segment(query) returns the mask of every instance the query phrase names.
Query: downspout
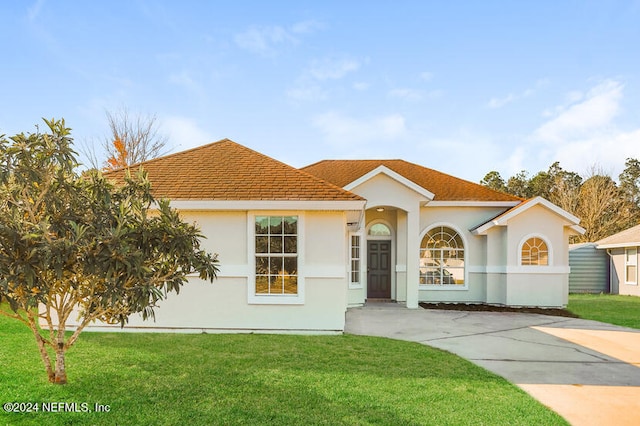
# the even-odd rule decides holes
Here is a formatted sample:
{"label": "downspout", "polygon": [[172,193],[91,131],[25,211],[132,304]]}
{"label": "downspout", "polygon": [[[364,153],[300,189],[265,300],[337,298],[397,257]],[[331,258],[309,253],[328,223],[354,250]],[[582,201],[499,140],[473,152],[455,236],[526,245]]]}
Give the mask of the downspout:
{"label": "downspout", "polygon": [[611,251],[611,249],[606,249],[606,252],[609,257],[609,268],[608,272],[609,278],[609,294],[613,293],[612,292],[612,273],[613,259]]}

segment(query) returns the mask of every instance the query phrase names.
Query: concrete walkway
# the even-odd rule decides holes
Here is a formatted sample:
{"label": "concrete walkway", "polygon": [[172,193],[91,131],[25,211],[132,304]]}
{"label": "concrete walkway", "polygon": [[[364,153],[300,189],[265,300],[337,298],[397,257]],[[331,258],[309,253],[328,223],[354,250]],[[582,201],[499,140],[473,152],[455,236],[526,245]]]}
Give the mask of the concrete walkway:
{"label": "concrete walkway", "polygon": [[487,312],[472,312],[418,309],[411,310],[394,303],[373,303],[361,308],[347,310],[346,333],[377,336],[417,342],[452,352],[509,380],[561,415],[573,425],[640,425],[640,331],[587,320],[531,314]]}

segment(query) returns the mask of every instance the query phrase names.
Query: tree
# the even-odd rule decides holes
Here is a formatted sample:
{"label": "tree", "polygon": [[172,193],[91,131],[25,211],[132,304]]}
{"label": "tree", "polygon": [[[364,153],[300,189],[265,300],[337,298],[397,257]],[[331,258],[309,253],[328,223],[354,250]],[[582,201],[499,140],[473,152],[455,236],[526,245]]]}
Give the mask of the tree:
{"label": "tree", "polygon": [[491,171],[484,176],[484,177],[480,182],[480,184],[496,191],[503,192],[507,192],[506,184],[504,180],[501,176],[499,172],[495,171]]}
{"label": "tree", "polygon": [[[8,139],[0,135],[0,313],[22,322],[32,330],[50,382],[61,384],[67,383],[65,352],[74,345],[85,326],[96,320],[125,325],[130,315],[141,312],[143,319],[154,318],[157,303],[172,292],[178,293],[188,273],[197,272],[201,278],[213,281],[217,272],[218,257],[200,249],[201,234],[195,226],[183,222],[167,200],[155,200],[151,193],[151,185],[142,169],[135,175],[127,174],[122,184],[109,181],[98,171],[92,170],[78,175],[76,155],[71,146],[70,129],[65,127],[64,121],[44,120],[48,128],[47,133],[19,134]],[[64,334],[71,314],[78,314],[78,327],[68,336]]]}
{"label": "tree", "polygon": [[530,198],[535,195],[531,190],[527,171],[523,170],[515,175],[511,177],[507,180],[507,192],[515,196],[523,198]]}
{"label": "tree", "polygon": [[640,220],[640,161],[632,158],[627,158],[625,164],[625,169],[619,176],[620,188],[625,199],[631,204],[633,211],[632,213],[636,223]]}
{"label": "tree", "polygon": [[97,142],[103,153],[97,153],[94,145],[84,145],[82,151],[89,161],[92,167],[106,171],[112,170],[133,165],[162,155],[166,153],[167,137],[162,135],[159,131],[157,119],[155,115],[130,114],[127,108],[122,108],[114,112],[105,112],[109,128],[109,135],[101,142]]}
{"label": "tree", "polygon": [[586,233],[577,239],[580,242],[595,241],[618,232],[628,227],[632,218],[631,214],[630,203],[622,197],[621,191],[612,178],[601,170],[592,167],[590,175],[580,187],[577,208],[571,212],[581,219],[581,226],[586,229]]}

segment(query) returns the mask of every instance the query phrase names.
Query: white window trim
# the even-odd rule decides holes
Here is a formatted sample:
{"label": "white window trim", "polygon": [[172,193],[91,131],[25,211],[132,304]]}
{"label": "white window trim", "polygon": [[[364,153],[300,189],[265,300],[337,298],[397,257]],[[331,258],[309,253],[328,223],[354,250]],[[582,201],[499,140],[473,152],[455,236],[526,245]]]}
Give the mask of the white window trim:
{"label": "white window trim", "polygon": [[[624,263],[625,285],[638,285],[638,247],[626,247],[624,253]],[[627,266],[635,266],[635,270],[636,272],[635,276],[630,278],[627,274]],[[630,252],[635,252],[635,255],[633,255],[633,261],[630,262],[628,261]]]}
{"label": "white window trim", "polygon": [[[304,250],[305,242],[304,221],[304,213],[299,211],[249,211],[247,217],[248,255],[249,273],[247,283],[248,304],[287,305],[299,305],[305,303],[305,276],[304,261],[305,257]],[[255,220],[256,216],[297,216],[298,220],[297,225],[297,234],[298,238],[297,245],[298,267],[298,295],[292,295],[256,294],[255,289],[255,281],[256,277],[255,270],[256,266],[255,239]]]}
{"label": "white window trim", "polygon": [[[366,250],[366,240],[361,232],[348,232],[348,281],[350,289],[363,289],[363,279],[364,281],[363,271],[364,269],[363,254]],[[359,237],[360,241],[360,255],[359,259],[360,261],[359,282],[357,283],[352,282],[352,259],[353,261],[352,252],[352,246],[351,241],[354,236]]]}
{"label": "white window trim", "polygon": [[[520,241],[518,245],[517,258],[517,263],[518,267],[523,268],[529,269],[546,268],[551,268],[553,265],[553,247],[550,242],[549,238],[541,234],[537,233],[532,233],[523,237]],[[525,243],[532,238],[537,238],[542,240],[546,244],[547,248],[548,264],[546,265],[522,265],[522,249]]]}
{"label": "white window trim", "polygon": [[444,222],[437,222],[432,224],[431,224],[424,228],[419,237],[419,242],[418,251],[422,249],[421,245],[425,235],[434,228],[441,227],[446,227],[455,231],[462,239],[464,246],[464,258],[465,262],[464,271],[464,285],[456,284],[424,284],[418,283],[418,287],[420,291],[426,290],[433,291],[468,290],[469,288],[469,267],[468,262],[469,246],[467,238],[460,228],[450,223]]}

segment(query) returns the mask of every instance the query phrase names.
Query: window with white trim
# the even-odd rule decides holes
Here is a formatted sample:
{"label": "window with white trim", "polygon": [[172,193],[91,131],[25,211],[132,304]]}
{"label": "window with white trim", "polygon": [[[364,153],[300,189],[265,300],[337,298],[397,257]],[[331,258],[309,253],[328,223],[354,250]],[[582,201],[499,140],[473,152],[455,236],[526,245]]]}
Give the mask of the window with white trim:
{"label": "window with white trim", "polygon": [[549,252],[547,244],[544,240],[538,237],[531,237],[524,242],[521,249],[521,265],[526,266],[549,266]]}
{"label": "window with white trim", "polygon": [[625,283],[630,284],[637,285],[637,248],[625,248]]}
{"label": "window with white trim", "polygon": [[465,253],[464,244],[461,236],[454,230],[445,226],[437,226],[428,231],[423,238],[420,247],[420,285],[465,285]]}
{"label": "window with white trim", "polygon": [[350,287],[358,287],[362,285],[361,280],[361,243],[362,239],[360,234],[350,234]]}
{"label": "window with white trim", "polygon": [[298,295],[298,216],[255,216],[255,295]]}

